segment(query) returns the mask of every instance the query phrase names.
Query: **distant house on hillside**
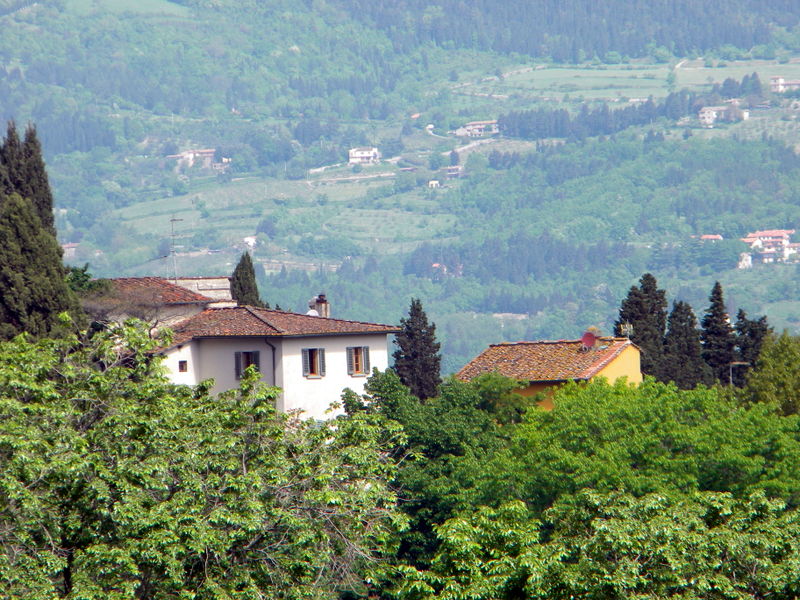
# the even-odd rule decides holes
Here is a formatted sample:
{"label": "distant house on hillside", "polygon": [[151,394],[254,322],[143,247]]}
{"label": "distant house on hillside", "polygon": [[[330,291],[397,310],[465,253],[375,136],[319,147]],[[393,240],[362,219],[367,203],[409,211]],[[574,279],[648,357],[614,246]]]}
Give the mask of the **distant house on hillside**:
{"label": "distant house on hillside", "polygon": [[499,133],[499,128],[497,120],[488,120],[484,121],[476,121],[467,123],[455,131],[455,135],[461,137],[482,137]]}
{"label": "distant house on hillside", "polygon": [[[611,382],[626,376],[628,383],[639,383],[643,380],[640,365],[640,349],[627,338],[599,337],[590,348],[581,340],[537,341],[493,344],[461,369],[455,377],[464,381],[469,381],[484,373],[497,372],[507,377],[525,382],[527,386],[518,392],[529,397],[569,381],[588,381],[603,376]],[[539,404],[545,408],[552,408],[552,399],[548,396]]]}
{"label": "distant house on hillside", "polygon": [[377,147],[357,147],[349,150],[349,164],[353,165],[376,164],[380,161],[381,155]]}
{"label": "distant house on hillside", "polygon": [[701,108],[698,114],[699,121],[704,125],[709,127],[718,121],[723,122],[733,122],[747,120],[749,119],[749,110],[740,109],[737,102],[719,106],[708,106]]}
{"label": "distant house on hillside", "polygon": [[[752,254],[751,262],[759,262],[763,264],[767,264],[786,261],[800,250],[800,244],[792,243],[791,238],[796,230],[760,230],[748,234],[740,240],[750,246]],[[746,260],[741,264],[748,264]]]}
{"label": "distant house on hillside", "polygon": [[225,171],[229,166],[231,162],[231,158],[223,157],[220,161],[216,161],[216,149],[212,148],[205,149],[187,150],[181,153],[167,156],[166,158],[176,160],[175,170],[181,170],[190,169],[194,167],[198,167],[204,169],[213,169],[219,171]]}
{"label": "distant house on hillside", "polygon": [[800,89],[800,80],[788,80],[781,76],[772,76],[770,79],[770,88],[772,93],[782,93],[788,91],[795,91]]}

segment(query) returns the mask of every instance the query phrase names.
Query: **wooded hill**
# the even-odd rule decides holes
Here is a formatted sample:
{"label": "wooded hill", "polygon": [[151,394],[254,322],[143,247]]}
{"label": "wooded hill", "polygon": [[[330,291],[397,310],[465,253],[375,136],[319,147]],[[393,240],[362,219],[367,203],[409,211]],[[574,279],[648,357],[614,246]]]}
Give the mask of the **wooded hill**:
{"label": "wooded hill", "polygon": [[[100,275],[166,274],[159,259],[170,251],[169,226],[177,223],[178,266],[183,274],[231,272],[245,236],[258,236],[254,261],[281,261],[310,271],[260,276],[263,300],[299,310],[312,289],[328,289],[339,316],[386,321],[400,313],[412,295],[424,298],[441,329],[449,371],[495,338],[572,337],[588,324],[608,327],[621,296],[643,271],[652,270],[678,298],[698,304],[717,277],[750,314],[768,313],[778,328],[800,324],[792,280],[773,271],[748,274],[731,270],[741,246],[735,240],[752,229],[797,226],[797,159],[776,140],[796,135],[792,110],[767,91],[769,74],[793,74],[799,9],[789,3],[722,5],[614,3],[614,12],[582,2],[525,4],[497,2],[370,5],[360,2],[204,2],[56,0],[51,2],[6,4],[0,19],[0,117],[36,122],[56,192],[57,225],[62,241],[80,243],[75,261]],[[699,104],[719,104],[734,95],[759,108],[749,123],[704,130],[693,119]],[[499,118],[504,140],[451,154],[460,142],[445,132],[479,118]],[[343,166],[312,175],[311,170],[345,161],[349,147],[375,144],[405,171],[384,165],[355,173]],[[213,147],[216,159],[231,158],[226,171],[175,168],[178,152]],[[466,177],[446,182],[436,169],[455,159],[465,168]],[[712,246],[693,241],[691,235],[720,232],[727,240]],[[499,331],[493,313],[515,313]],[[592,100],[589,77],[602,89],[603,101]],[[681,70],[682,54],[704,56]],[[638,89],[653,99],[628,103]],[[443,179],[443,190],[427,189],[430,179]],[[763,58],[737,64],[729,72],[723,61]]]}

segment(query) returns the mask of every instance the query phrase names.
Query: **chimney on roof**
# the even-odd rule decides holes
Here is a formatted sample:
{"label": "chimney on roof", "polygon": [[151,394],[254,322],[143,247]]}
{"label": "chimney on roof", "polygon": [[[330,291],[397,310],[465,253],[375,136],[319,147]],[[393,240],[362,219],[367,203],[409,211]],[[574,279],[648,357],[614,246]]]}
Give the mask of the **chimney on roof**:
{"label": "chimney on roof", "polygon": [[581,351],[586,352],[590,351],[594,349],[598,341],[600,332],[596,327],[589,327],[583,334],[581,338]]}
{"label": "chimney on roof", "polygon": [[320,294],[308,301],[308,304],[310,311],[316,311],[317,315],[322,317],[329,318],[330,316],[330,304],[327,300],[325,294]]}

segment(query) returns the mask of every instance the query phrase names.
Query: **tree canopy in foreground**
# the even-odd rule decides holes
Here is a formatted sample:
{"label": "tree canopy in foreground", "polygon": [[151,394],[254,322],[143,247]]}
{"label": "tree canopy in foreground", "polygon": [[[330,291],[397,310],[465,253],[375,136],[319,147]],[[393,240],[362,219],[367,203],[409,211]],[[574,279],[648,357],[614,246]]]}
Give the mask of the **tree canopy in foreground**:
{"label": "tree canopy in foreground", "polygon": [[0,345],[0,587],[2,596],[40,600],[64,597],[90,600],[115,598],[328,598],[363,584],[364,569],[386,552],[394,530],[404,522],[385,483],[391,477],[392,465],[382,448],[397,431],[375,423],[366,411],[334,423],[299,422],[274,410],[275,389],[260,386],[252,372],[237,389],[213,398],[204,387],[171,386],[159,373],[158,362],[151,357],[152,344],[144,330],[128,325],[86,340],[76,338],[30,342],[21,336]]}

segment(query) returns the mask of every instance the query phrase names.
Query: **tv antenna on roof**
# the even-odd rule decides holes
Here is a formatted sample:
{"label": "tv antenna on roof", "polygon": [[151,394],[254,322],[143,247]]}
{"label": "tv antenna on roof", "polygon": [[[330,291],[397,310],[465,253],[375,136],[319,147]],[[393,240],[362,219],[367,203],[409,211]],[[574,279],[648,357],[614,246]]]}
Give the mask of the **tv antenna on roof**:
{"label": "tv antenna on roof", "polygon": [[173,261],[173,265],[174,283],[177,284],[177,266],[175,244],[175,223],[183,221],[183,219],[179,218],[172,217],[170,220],[171,228],[171,249],[170,253]]}

